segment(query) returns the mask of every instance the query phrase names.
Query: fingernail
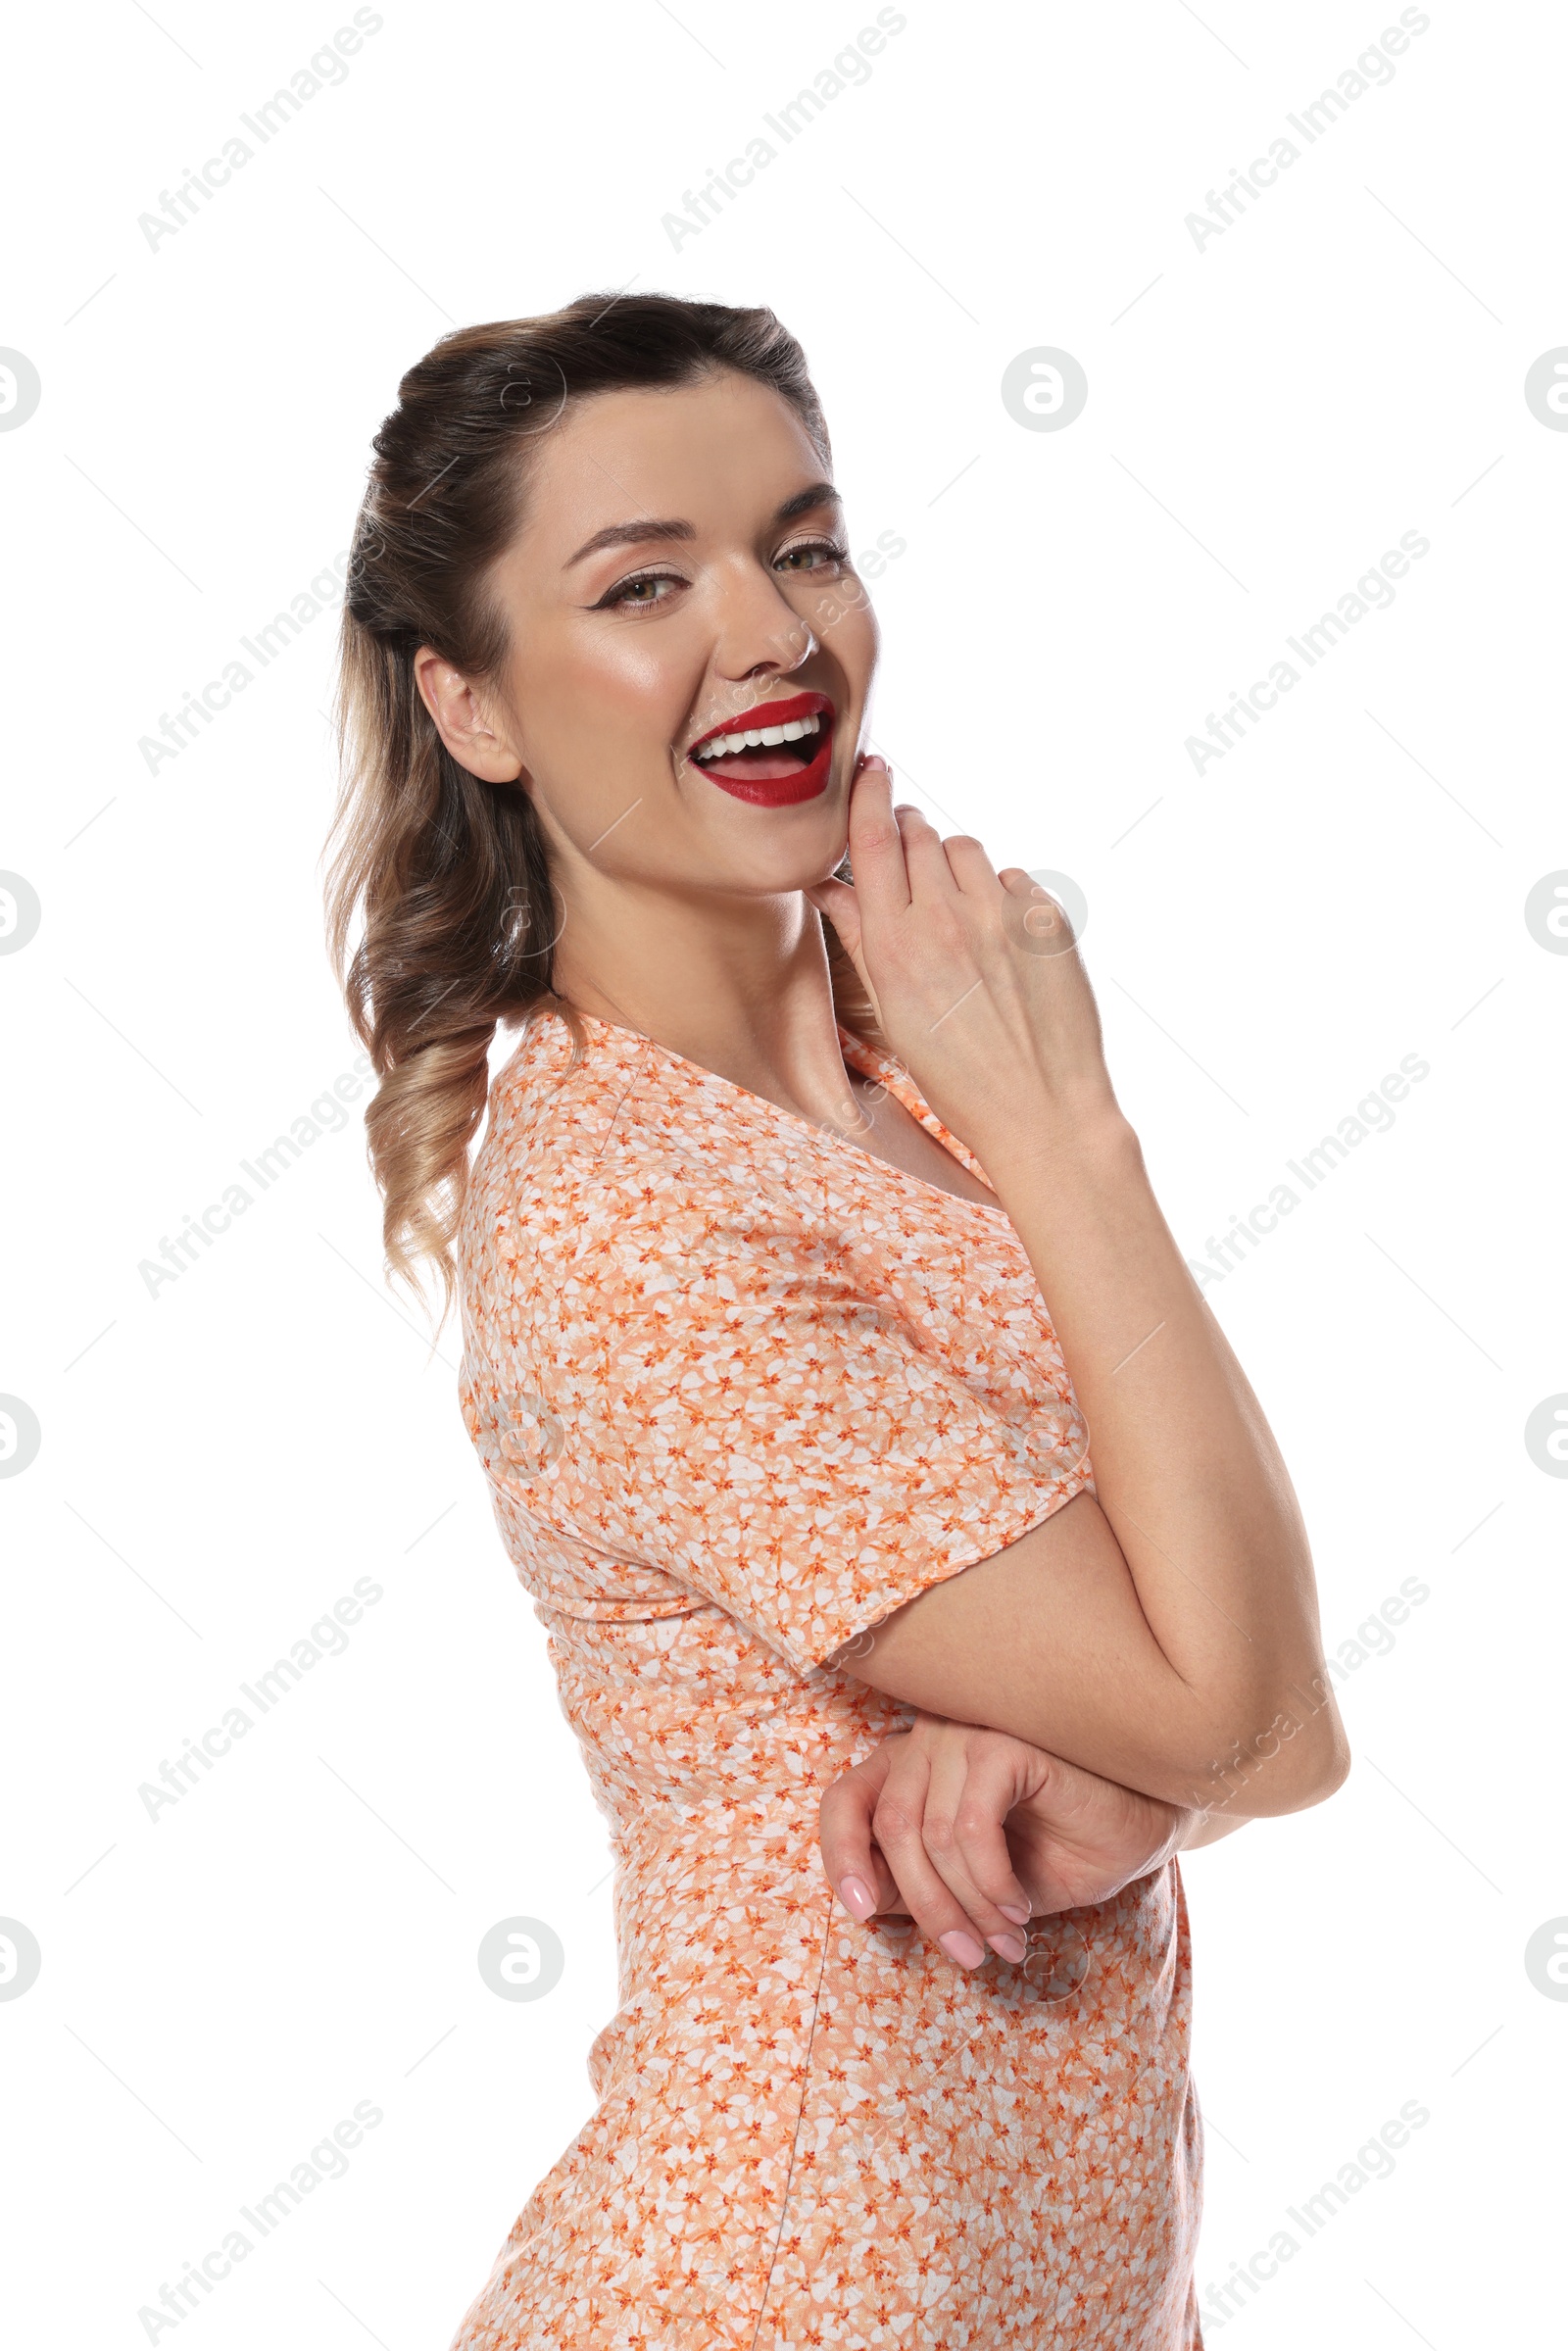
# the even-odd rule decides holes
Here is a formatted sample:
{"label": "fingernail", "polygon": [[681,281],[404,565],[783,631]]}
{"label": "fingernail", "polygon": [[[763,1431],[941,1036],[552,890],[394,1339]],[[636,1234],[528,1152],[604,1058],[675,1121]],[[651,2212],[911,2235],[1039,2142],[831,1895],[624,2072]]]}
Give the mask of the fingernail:
{"label": "fingernail", "polygon": [[839,1882],[838,1892],[845,1906],[858,1923],[863,1923],[870,1918],[876,1907],[873,1891],[856,1875],[847,1875]]}
{"label": "fingernail", "polygon": [[1026,1955],[1026,1944],[1022,1935],[1008,1934],[990,1937],[993,1949],[1011,1964],[1020,1964]]}
{"label": "fingernail", "polygon": [[985,1957],[984,1948],[974,1936],[962,1931],[955,1930],[939,1936],[939,1944],[956,1962],[967,1968],[979,1967]]}
{"label": "fingernail", "polygon": [[1020,1926],[1027,1924],[1031,1914],[1030,1909],[1006,1904],[999,1904],[998,1906],[1004,1916]]}

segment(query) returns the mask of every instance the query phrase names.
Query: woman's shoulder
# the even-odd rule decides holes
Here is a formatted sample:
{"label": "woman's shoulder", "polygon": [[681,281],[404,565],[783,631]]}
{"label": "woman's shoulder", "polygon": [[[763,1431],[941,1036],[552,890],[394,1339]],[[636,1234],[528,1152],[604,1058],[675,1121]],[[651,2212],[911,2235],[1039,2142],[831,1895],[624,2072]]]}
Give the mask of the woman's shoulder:
{"label": "woman's shoulder", "polygon": [[486,1126],[471,1164],[457,1247],[466,1267],[493,1282],[501,1265],[515,1279],[525,1264],[555,1279],[570,1267],[607,1269],[619,1245],[651,1230],[674,1231],[711,1206],[711,1175],[694,1166],[693,1104],[667,1083],[667,1072],[643,1036],[600,1021],[582,1021],[573,1036],[564,1014],[549,1004],[529,1016],[517,1046],[491,1082]]}
{"label": "woman's shoulder", "polygon": [[474,1164],[546,1150],[602,1135],[608,1123],[604,1114],[623,1056],[614,1052],[614,1033],[579,1022],[574,1034],[564,1011],[548,999],[530,1008],[514,1051],[495,1073],[489,1087],[487,1124]]}
{"label": "woman's shoulder", "polygon": [[516,1226],[537,1226],[543,1234],[558,1222],[561,1205],[603,1180],[608,1168],[612,1177],[616,1158],[606,1151],[614,1129],[617,1098],[625,1094],[629,1070],[601,1030],[571,1034],[564,1015],[547,1004],[529,1012],[514,1050],[490,1079],[485,1125],[470,1164],[466,1199],[487,1218],[503,1215]]}

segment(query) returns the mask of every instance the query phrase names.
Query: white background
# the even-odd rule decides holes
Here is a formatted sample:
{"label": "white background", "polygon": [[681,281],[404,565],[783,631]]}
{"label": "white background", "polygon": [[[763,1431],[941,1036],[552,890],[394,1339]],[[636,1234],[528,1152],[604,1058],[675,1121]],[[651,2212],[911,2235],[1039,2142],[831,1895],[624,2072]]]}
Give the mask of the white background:
{"label": "white background", "polygon": [[[1197,2076],[1208,2125],[1202,2287],[1289,2228],[1301,2247],[1228,2324],[1276,2349],[1534,2340],[1557,2297],[1544,2251],[1560,2212],[1563,2005],[1526,1976],[1526,1940],[1568,1908],[1560,1797],[1563,1484],[1526,1453],[1527,1415],[1568,1386],[1560,1233],[1563,956],[1530,934],[1526,894],[1567,863],[1560,719],[1567,439],[1526,407],[1526,368],[1568,338],[1562,226],[1565,21],[1547,6],[1442,5],[1399,61],[1226,231],[1199,245],[1185,222],[1399,16],[1372,0],[1005,10],[909,0],[905,29],[719,219],[674,247],[662,220],[874,18],[847,0],[764,12],[722,0],[612,0],[591,10],[390,5],[356,58],[183,227],[151,246],[138,221],[350,19],[323,0],[252,10],[102,2],[17,32],[8,143],[9,290],[0,338],[38,367],[41,405],[0,443],[7,511],[8,799],[0,860],[39,894],[41,926],[0,968],[12,1127],[2,1389],[38,1415],[38,1458],[3,1483],[8,1812],[0,1909],[38,1937],[40,1978],[0,2011],[15,2339],[134,2347],[157,2296],[363,2100],[384,2119],[164,2342],[442,2351],[524,2198],[591,2109],[583,2056],[615,2001],[606,1840],[456,1406],[453,1327],[434,1355],[403,1295],[387,1293],[357,1108],[156,1296],[138,1268],[351,1067],[356,1050],[320,941],[334,618],[321,615],[179,756],[150,765],[137,745],[347,547],[372,433],[404,368],[451,324],[527,314],[622,283],[771,305],[804,341],[826,404],[856,546],[907,541],[874,591],[887,641],[875,734],[908,796],[1007,861],[1073,877],[1114,1073],[1177,1237],[1195,1259],[1407,1054],[1431,1064],[1397,1111],[1208,1294],[1273,1419],[1312,1528],[1331,1654],[1410,1576],[1430,1594],[1341,1690],[1356,1767],[1333,1802],[1191,1857]],[[1198,773],[1184,744],[1409,530],[1431,550],[1238,747]],[[364,1576],[381,1589],[350,1639],[154,1821],[137,1791]],[[484,1930],[516,1913],[554,1925],[567,1969],[547,2000],[502,2002],[474,1965]],[[1070,428],[1024,431],[1002,405],[1004,367],[1039,345],[1079,359],[1090,400]],[[1431,2120],[1311,2240],[1286,2218],[1409,2100]]]}

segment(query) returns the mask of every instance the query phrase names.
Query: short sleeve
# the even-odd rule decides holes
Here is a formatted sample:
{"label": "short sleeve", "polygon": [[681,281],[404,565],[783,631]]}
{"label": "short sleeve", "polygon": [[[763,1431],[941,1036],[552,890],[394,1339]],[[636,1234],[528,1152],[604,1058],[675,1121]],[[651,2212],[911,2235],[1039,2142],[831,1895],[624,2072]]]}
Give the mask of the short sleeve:
{"label": "short sleeve", "polygon": [[801,1669],[810,1669],[916,1594],[997,1552],[1093,1484],[1085,1430],[1047,1312],[1029,1279],[999,1315],[982,1289],[938,1303],[899,1277],[879,1249],[757,1223],[679,1217],[620,1228],[576,1269],[578,1325],[596,1325],[596,1362],[580,1359],[559,1467],[583,1496],[592,1489],[600,1535],[716,1605]]}

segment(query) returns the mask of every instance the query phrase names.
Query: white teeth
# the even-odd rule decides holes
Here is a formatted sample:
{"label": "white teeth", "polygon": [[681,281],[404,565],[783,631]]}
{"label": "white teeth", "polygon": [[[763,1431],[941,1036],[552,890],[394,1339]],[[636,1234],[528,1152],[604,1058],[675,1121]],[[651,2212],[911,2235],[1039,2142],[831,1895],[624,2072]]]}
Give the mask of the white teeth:
{"label": "white teeth", "polygon": [[794,741],[820,731],[820,715],[812,715],[774,726],[734,732],[706,741],[693,755],[698,760],[705,761],[732,756],[744,748],[775,745],[784,742]]}

